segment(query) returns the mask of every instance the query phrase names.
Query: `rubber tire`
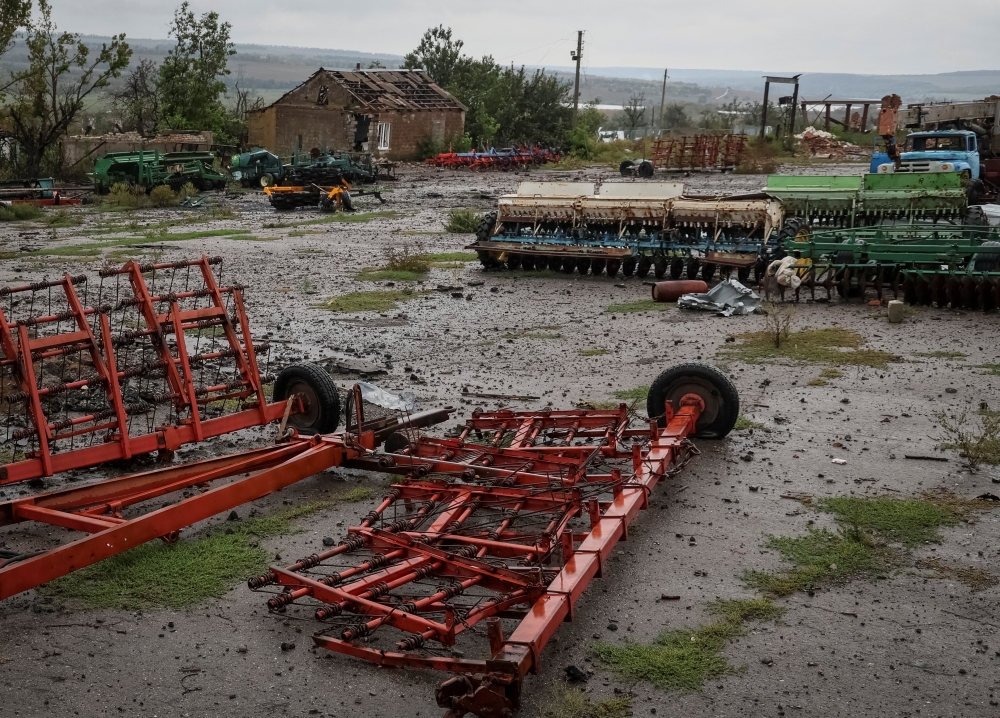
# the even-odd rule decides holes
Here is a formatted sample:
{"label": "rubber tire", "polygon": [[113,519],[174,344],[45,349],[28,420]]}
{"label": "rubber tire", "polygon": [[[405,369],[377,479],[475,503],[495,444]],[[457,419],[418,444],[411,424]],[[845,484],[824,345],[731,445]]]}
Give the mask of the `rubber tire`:
{"label": "rubber tire", "polygon": [[636,276],[643,278],[647,277],[651,266],[652,266],[652,260],[650,256],[646,255],[642,255],[638,262],[636,270]]}
{"label": "rubber tire", "polygon": [[[659,417],[660,427],[665,425],[662,409],[668,396],[672,395],[683,385],[692,384],[700,388],[714,400],[719,403],[714,413],[709,406],[697,422],[694,435],[698,438],[707,439],[722,439],[732,430],[739,416],[739,398],[737,390],[729,379],[716,368],[704,364],[688,363],[672,367],[662,372],[651,385],[647,398],[647,414],[651,417]],[[677,403],[682,396],[676,396],[671,400],[675,412],[681,409]]]}
{"label": "rubber tire", "polygon": [[637,265],[637,260],[635,256],[625,258],[622,264],[622,272],[625,277],[631,277],[635,272]]}
{"label": "rubber tire", "polygon": [[652,163],[648,161],[644,161],[639,164],[637,172],[639,176],[645,178],[649,178],[653,176],[654,172],[654,167]]}
{"label": "rubber tire", "polygon": [[662,280],[668,268],[667,260],[663,257],[658,257],[654,263],[654,275],[657,280]]}
{"label": "rubber tire", "polygon": [[684,261],[682,258],[676,257],[671,262],[669,270],[671,279],[674,280],[679,280],[682,275],[684,267]]}
{"label": "rubber tire", "polygon": [[629,176],[633,174],[634,168],[634,162],[630,160],[626,160],[622,162],[621,161],[619,169],[622,176]]}
{"label": "rubber tire", "polygon": [[287,401],[293,387],[297,384],[304,384],[315,394],[317,414],[306,421],[302,414],[294,414],[289,417],[289,424],[297,429],[299,433],[304,435],[327,434],[336,430],[340,419],[340,398],[337,388],[328,372],[317,364],[307,362],[288,366],[280,372],[274,384],[273,397],[276,402]]}
{"label": "rubber tire", "polygon": [[488,240],[492,237],[497,218],[497,212],[490,212],[483,215],[482,219],[476,230],[475,234],[478,241],[483,242]]}

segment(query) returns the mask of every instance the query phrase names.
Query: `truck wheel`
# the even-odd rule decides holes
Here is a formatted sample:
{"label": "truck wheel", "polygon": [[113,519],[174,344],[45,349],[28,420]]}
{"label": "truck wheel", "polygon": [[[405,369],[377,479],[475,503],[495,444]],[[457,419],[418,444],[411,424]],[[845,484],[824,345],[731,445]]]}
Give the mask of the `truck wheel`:
{"label": "truck wheel", "polygon": [[274,185],[274,176],[269,173],[264,173],[259,179],[259,183],[262,188],[265,188]]}
{"label": "truck wheel", "polygon": [[982,180],[978,179],[973,179],[968,182],[966,188],[967,200],[969,205],[977,205],[981,204],[985,193],[985,186]]}
{"label": "truck wheel", "polygon": [[654,172],[654,167],[652,163],[648,161],[644,161],[639,164],[638,169],[638,176],[645,178],[649,178],[653,176]]}
{"label": "truck wheel", "polygon": [[345,211],[354,211],[354,207],[350,193],[346,189],[341,193],[342,205]]}
{"label": "truck wheel", "polygon": [[483,243],[492,237],[497,217],[497,212],[489,212],[484,214],[475,232],[477,240]]}
{"label": "truck wheel", "polygon": [[294,413],[289,418],[289,423],[303,435],[324,434],[334,432],[338,426],[340,415],[340,400],[337,388],[329,374],[321,367],[313,363],[293,364],[282,370],[275,381],[273,395],[275,401],[285,401],[291,396],[301,393],[305,410],[301,413]]}
{"label": "truck wheel", "polygon": [[631,176],[634,172],[635,168],[634,163],[630,160],[626,160],[621,163],[619,168],[621,176]]}
{"label": "truck wheel", "polygon": [[736,389],[728,378],[714,367],[695,363],[687,363],[667,369],[654,380],[647,397],[647,413],[650,418],[657,418],[660,426],[665,426],[664,406],[668,400],[676,413],[680,408],[680,400],[687,394],[695,394],[704,401],[705,407],[697,420],[694,434],[697,438],[714,439],[724,438],[733,428],[739,415],[739,397]]}

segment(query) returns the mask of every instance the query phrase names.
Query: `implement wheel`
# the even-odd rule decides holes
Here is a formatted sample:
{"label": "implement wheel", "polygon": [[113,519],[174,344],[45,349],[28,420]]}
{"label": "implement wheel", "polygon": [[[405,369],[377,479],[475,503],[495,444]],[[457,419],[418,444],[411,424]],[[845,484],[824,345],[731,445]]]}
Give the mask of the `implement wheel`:
{"label": "implement wheel", "polygon": [[713,279],[716,272],[716,265],[712,263],[705,262],[702,266],[701,272],[702,278],[706,283],[711,281]]}
{"label": "implement wheel", "polygon": [[274,385],[273,396],[276,401],[286,401],[290,396],[301,395],[304,412],[290,414],[289,424],[297,429],[300,434],[307,435],[331,433],[336,430],[340,415],[340,398],[336,387],[328,372],[318,365],[311,363],[302,363],[288,366],[279,373]]}
{"label": "implement wheel", "polygon": [[616,277],[621,267],[621,260],[617,259],[612,259],[607,261],[606,268],[607,275],[610,277]]}
{"label": "implement wheel", "polygon": [[591,260],[584,258],[580,258],[576,260],[576,267],[579,272],[582,276],[586,276],[589,272],[591,264]]}
{"label": "implement wheel", "polygon": [[522,259],[521,255],[515,254],[510,254],[506,261],[506,265],[507,269],[513,271],[518,270],[521,266]]}
{"label": "implement wheel", "polygon": [[666,273],[668,267],[666,257],[659,257],[655,259],[654,268],[654,275],[657,280],[662,279]]}
{"label": "implement wheel", "polygon": [[692,280],[697,279],[701,264],[700,260],[696,258],[689,258],[687,265],[687,278]]}
{"label": "implement wheel", "polygon": [[695,434],[696,438],[723,439],[733,428],[739,415],[739,397],[736,389],[728,378],[714,367],[695,363],[677,365],[662,372],[651,385],[647,398],[647,413],[650,418],[657,418],[660,426],[665,426],[665,403],[669,402],[675,413],[681,409],[681,399],[687,394],[695,394],[704,401],[705,407],[697,420]]}
{"label": "implement wheel", "polygon": [[625,277],[631,277],[635,272],[637,265],[637,259],[634,257],[628,257],[623,261],[622,268],[622,272]]}
{"label": "implement wheel", "polygon": [[673,280],[677,280],[681,278],[684,268],[684,258],[676,257],[671,261],[670,268],[670,278]]}
{"label": "implement wheel", "polygon": [[636,272],[636,274],[639,278],[643,278],[647,277],[653,260],[647,255],[642,255],[638,261]]}
{"label": "implement wheel", "polygon": [[575,268],[575,260],[571,258],[562,258],[561,261],[561,265],[560,265],[562,273],[567,274],[572,274]]}
{"label": "implement wheel", "polygon": [[593,259],[591,262],[591,271],[594,276],[599,276],[603,274],[605,270],[606,264],[606,260],[602,259]]}

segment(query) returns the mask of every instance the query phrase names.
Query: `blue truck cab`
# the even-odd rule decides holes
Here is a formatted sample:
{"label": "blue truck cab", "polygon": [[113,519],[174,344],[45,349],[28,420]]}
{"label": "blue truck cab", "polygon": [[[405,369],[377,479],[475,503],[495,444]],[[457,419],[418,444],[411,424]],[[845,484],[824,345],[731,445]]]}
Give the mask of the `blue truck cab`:
{"label": "blue truck cab", "polygon": [[901,151],[901,163],[898,169],[885,152],[873,152],[870,171],[878,174],[901,173],[955,172],[962,174],[967,179],[980,179],[980,158],[978,150],[976,133],[965,130],[940,130],[910,133],[907,137]]}

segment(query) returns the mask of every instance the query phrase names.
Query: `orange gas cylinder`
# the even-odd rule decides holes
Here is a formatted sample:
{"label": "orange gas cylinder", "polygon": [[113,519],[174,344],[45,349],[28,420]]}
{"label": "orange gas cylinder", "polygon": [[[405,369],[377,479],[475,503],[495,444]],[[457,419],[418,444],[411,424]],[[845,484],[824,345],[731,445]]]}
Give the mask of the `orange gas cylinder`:
{"label": "orange gas cylinder", "polygon": [[680,297],[685,294],[692,293],[704,293],[708,291],[708,286],[705,281],[697,280],[673,280],[658,282],[652,285],[652,297],[654,301],[661,302],[675,302]]}

